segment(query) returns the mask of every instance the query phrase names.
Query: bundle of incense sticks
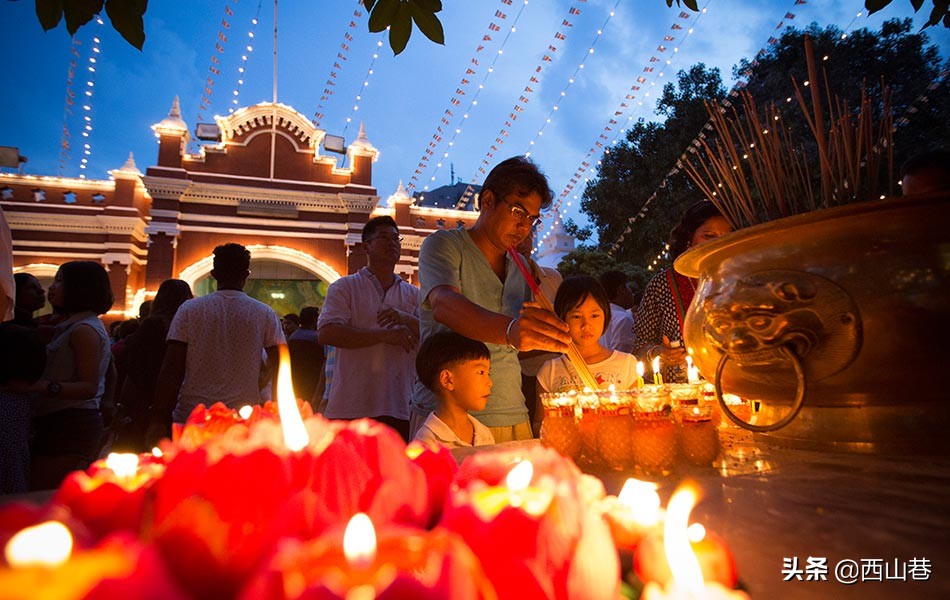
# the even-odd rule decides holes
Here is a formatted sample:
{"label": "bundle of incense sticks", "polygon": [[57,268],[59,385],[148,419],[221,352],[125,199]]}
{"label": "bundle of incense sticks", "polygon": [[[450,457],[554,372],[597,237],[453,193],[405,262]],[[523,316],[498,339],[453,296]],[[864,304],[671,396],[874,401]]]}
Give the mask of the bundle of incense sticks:
{"label": "bundle of incense sticks", "polygon": [[[535,297],[544,309],[554,312],[553,304],[539,287],[523,258],[512,246],[506,250],[530,287]],[[567,355],[577,373],[584,385],[592,390],[598,390],[599,386],[573,341],[570,341]]]}

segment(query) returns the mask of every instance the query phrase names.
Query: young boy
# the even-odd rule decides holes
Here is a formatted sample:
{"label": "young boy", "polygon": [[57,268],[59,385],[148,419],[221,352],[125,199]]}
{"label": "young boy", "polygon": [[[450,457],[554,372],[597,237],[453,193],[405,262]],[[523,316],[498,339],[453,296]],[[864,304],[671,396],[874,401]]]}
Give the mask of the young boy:
{"label": "young boy", "polygon": [[468,413],[472,411],[480,411],[485,408],[491,391],[492,382],[489,376],[490,354],[486,344],[465,337],[455,332],[446,331],[429,336],[419,348],[416,359],[416,368],[420,382],[433,392],[437,399],[437,407],[428,417],[413,438],[427,444],[439,443],[451,448],[494,444],[494,439],[490,430]]}

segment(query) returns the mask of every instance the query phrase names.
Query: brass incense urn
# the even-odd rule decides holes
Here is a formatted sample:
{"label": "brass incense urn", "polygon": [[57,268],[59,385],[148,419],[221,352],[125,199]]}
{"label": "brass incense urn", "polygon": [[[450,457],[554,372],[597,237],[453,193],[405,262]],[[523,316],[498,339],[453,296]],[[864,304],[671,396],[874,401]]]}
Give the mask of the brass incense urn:
{"label": "brass incense urn", "polygon": [[[715,384],[726,415],[771,443],[793,447],[871,452],[946,448],[950,432],[950,340],[943,339],[950,331],[950,195],[944,193],[867,202],[807,213],[737,231],[684,253],[675,262],[676,271],[699,279],[696,295],[684,321],[684,337],[701,372]],[[731,415],[721,398],[723,391],[760,401],[762,407],[751,424]]]}

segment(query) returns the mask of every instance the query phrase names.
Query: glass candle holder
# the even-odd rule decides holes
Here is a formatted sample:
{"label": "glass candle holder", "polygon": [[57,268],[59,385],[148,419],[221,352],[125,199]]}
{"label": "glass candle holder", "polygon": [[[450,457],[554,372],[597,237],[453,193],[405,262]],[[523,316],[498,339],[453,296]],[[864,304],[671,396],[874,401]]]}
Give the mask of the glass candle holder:
{"label": "glass candle holder", "polygon": [[675,383],[667,385],[670,396],[670,402],[675,415],[680,413],[683,409],[701,405],[701,399],[700,386],[696,384],[682,383]]}
{"label": "glass candle holder", "polygon": [[577,403],[577,395],[574,391],[569,393],[541,393],[542,406],[545,414],[540,431],[540,438],[542,443],[552,448],[561,454],[576,461],[580,457],[581,439],[576,415]]}
{"label": "glass candle holder", "polygon": [[650,474],[666,472],[676,459],[676,436],[675,425],[671,417],[669,389],[664,385],[648,385],[630,391],[633,401],[633,408],[631,426],[631,448],[632,462],[638,468]]}
{"label": "glass candle holder", "polygon": [[685,460],[691,464],[701,466],[709,466],[719,454],[720,449],[718,431],[713,419],[713,413],[710,407],[700,406],[693,406],[679,410],[678,427],[678,434],[679,444]]}
{"label": "glass candle holder", "polygon": [[597,444],[597,427],[600,416],[600,401],[597,393],[587,390],[578,394],[578,400],[577,413],[579,417],[577,424],[581,439],[580,457],[582,461],[594,464],[598,463],[600,459]]}
{"label": "glass candle holder", "polygon": [[599,406],[596,432],[598,454],[603,465],[616,470],[623,470],[633,464],[632,443],[632,417],[633,395],[628,392],[599,392]]}

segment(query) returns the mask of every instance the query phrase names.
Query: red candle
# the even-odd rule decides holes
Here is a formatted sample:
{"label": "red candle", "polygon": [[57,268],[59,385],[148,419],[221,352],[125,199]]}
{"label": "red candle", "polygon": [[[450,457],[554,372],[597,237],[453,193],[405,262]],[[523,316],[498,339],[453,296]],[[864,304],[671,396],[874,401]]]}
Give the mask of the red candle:
{"label": "red candle", "polygon": [[[503,485],[475,479],[460,484],[461,488],[451,495],[441,524],[462,536],[479,557],[500,598],[615,598],[618,592],[619,572],[618,558],[605,523],[594,506],[593,492],[598,486],[587,486],[585,477],[577,476],[574,482],[566,478],[553,478],[542,473],[534,478],[531,460],[524,460],[508,472]],[[511,458],[510,453],[498,452],[495,460],[505,465]],[[549,449],[538,449],[556,456],[560,462],[570,463]],[[460,473],[460,479],[467,467],[463,464]],[[494,471],[484,469],[494,479]]]}
{"label": "red candle", "polygon": [[6,566],[0,569],[0,588],[4,597],[11,600],[43,598],[105,600],[116,598],[136,598],[160,600],[173,600],[186,597],[171,579],[154,550],[141,544],[134,538],[126,534],[109,537],[96,547],[87,549],[74,549],[70,530],[58,521],[47,521],[21,531],[7,542],[5,549]]}
{"label": "red candle", "polygon": [[286,541],[267,565],[241,593],[240,599],[290,600],[304,597],[333,599],[356,598],[459,598],[470,600],[495,597],[494,591],[471,550],[454,533],[438,528],[428,532],[418,529],[390,526],[376,530],[367,514],[359,513],[349,521],[341,540],[338,531],[310,542]]}
{"label": "red candle", "polygon": [[65,480],[54,496],[53,503],[66,507],[96,535],[100,537],[115,531],[138,531],[140,523],[147,489],[160,477],[164,470],[164,464],[161,459],[150,454],[119,454],[113,453],[103,460],[96,461],[88,470],[72,472]]}

